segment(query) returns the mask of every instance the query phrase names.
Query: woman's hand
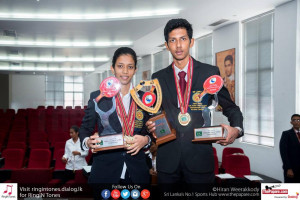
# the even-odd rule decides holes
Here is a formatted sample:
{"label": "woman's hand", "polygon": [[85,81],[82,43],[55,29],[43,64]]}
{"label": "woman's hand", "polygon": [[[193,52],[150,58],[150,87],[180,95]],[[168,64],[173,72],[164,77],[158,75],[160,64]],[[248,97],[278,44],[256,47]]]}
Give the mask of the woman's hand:
{"label": "woman's hand", "polygon": [[128,149],[127,153],[132,155],[132,156],[137,154],[140,150],[141,149],[148,143],[149,138],[146,136],[138,135],[134,135],[133,138],[133,140],[128,139],[127,140],[125,136],[125,143],[129,146],[126,146],[127,151]]}
{"label": "woman's hand", "polygon": [[74,156],[79,155],[80,155],[82,154],[78,151],[73,151],[72,153]]}
{"label": "woman's hand", "polygon": [[63,163],[67,163],[68,161],[68,159],[64,157],[62,157],[62,161]]}

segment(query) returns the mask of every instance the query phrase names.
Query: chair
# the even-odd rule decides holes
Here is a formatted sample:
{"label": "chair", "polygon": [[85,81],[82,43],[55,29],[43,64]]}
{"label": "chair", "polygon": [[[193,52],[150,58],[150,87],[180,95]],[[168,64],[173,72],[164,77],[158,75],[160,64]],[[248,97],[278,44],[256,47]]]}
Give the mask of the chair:
{"label": "chair", "polygon": [[47,106],[48,111],[49,110],[53,110],[54,108],[54,106]]}
{"label": "chair", "polygon": [[72,110],[72,106],[66,106],[66,110]]}
{"label": "chair", "polygon": [[22,142],[10,142],[8,143],[6,148],[9,149],[23,149],[25,153],[27,147],[26,143],[24,141]]}
{"label": "chair", "polygon": [[61,157],[62,158],[64,154],[64,149],[60,149],[56,151],[58,153],[54,154],[55,164],[54,170],[56,171],[57,170],[65,170],[65,166],[66,164],[62,162],[62,161]]}
{"label": "chair", "polygon": [[48,142],[36,141],[35,142],[31,142],[30,144],[30,148],[33,149],[49,149],[50,147],[49,143]]}
{"label": "chair", "polygon": [[61,110],[63,109],[63,106],[56,106],[56,109]]}
{"label": "chair", "polygon": [[41,132],[30,132],[29,138],[29,142],[30,146],[33,142],[47,142],[48,140],[48,135],[43,131],[39,131]]}
{"label": "chair", "polygon": [[24,157],[25,155],[25,151],[22,149],[5,149],[2,154],[2,155],[5,159],[5,163],[3,168],[0,169],[17,169],[22,168],[23,164]]}
{"label": "chair", "polygon": [[226,158],[225,167],[224,165],[225,172],[231,174],[235,176],[235,177],[242,178],[245,176],[243,175],[251,175],[250,168],[250,162],[248,157],[244,155],[227,155]]}
{"label": "chair", "polygon": [[219,174],[219,169],[218,158],[216,154],[214,156],[214,171],[215,175],[218,174]]}
{"label": "chair", "polygon": [[9,135],[8,143],[13,142],[26,142],[27,138],[27,133],[25,132],[11,132]]}
{"label": "chair", "polygon": [[213,147],[213,151],[214,155],[217,155],[217,151],[215,147]]}
{"label": "chair", "polygon": [[226,161],[225,159],[227,155],[230,155],[236,153],[244,153],[243,149],[234,147],[226,147],[223,149],[222,156],[222,161],[221,168],[224,169],[224,166]]}
{"label": "chair", "polygon": [[25,168],[23,169],[19,169],[13,170],[11,176],[10,180],[6,181],[6,183],[10,183],[29,184],[43,184],[46,186],[52,186],[52,187],[58,184],[61,181],[52,179],[52,169],[31,169]]}
{"label": "chair", "polygon": [[28,168],[48,168],[50,167],[51,157],[51,151],[48,149],[32,149],[30,153],[29,162],[28,164]]}
{"label": "chair", "polygon": [[81,110],[81,106],[75,106],[76,111],[77,110]]}

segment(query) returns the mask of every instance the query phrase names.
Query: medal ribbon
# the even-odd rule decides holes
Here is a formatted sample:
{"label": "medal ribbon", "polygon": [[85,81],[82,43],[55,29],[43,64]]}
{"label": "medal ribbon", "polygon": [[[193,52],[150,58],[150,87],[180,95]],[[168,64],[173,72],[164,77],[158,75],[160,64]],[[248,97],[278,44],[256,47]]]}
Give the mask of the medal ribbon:
{"label": "medal ribbon", "polygon": [[191,91],[192,82],[193,72],[193,61],[190,56],[189,61],[188,69],[187,76],[188,74],[187,81],[187,87],[185,91],[184,95],[184,99],[182,99],[183,97],[182,97],[180,88],[179,81],[178,79],[174,67],[175,69],[174,61],[172,65],[176,87],[177,95],[180,106],[180,110],[182,114],[185,114],[187,111],[190,97]]}
{"label": "medal ribbon", "polygon": [[130,136],[128,135],[133,136],[135,123],[135,116],[136,112],[135,112],[137,107],[134,101],[132,99],[131,103],[128,115],[127,116],[121,97],[119,92],[116,96],[116,107],[119,118],[120,117],[123,124],[122,128],[123,134],[123,135]]}

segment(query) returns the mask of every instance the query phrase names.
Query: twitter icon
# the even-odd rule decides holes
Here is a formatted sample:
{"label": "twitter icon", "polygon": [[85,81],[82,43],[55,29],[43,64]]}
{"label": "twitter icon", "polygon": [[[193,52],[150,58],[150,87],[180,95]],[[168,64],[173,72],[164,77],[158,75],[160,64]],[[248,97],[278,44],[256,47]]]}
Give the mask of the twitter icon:
{"label": "twitter icon", "polygon": [[129,190],[125,189],[124,188],[121,192],[121,197],[124,199],[128,199],[130,197],[130,193]]}

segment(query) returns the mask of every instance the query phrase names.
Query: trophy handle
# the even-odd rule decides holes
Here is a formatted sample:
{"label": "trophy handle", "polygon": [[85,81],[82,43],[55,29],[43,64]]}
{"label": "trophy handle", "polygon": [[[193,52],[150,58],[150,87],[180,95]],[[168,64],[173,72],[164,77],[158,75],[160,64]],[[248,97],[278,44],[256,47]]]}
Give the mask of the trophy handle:
{"label": "trophy handle", "polygon": [[211,112],[213,112],[213,111],[218,105],[218,98],[217,94],[218,93],[214,94],[214,100],[212,104],[212,105],[209,106],[204,108],[204,111],[203,109],[202,114],[204,121],[203,127],[206,127],[211,126]]}
{"label": "trophy handle", "polygon": [[[152,79],[154,80],[146,81],[142,80],[136,87],[130,90],[130,93],[133,99],[139,107],[146,111],[150,113],[156,113],[159,111],[162,101],[162,92],[158,79]],[[142,101],[138,98],[137,93],[140,90],[145,86],[153,86],[154,84],[156,91],[157,95],[156,100],[156,104],[153,108],[148,106],[144,105]]]}

